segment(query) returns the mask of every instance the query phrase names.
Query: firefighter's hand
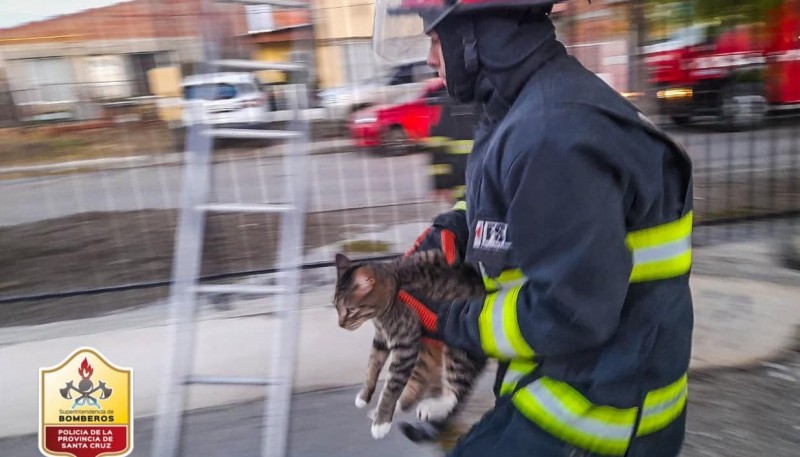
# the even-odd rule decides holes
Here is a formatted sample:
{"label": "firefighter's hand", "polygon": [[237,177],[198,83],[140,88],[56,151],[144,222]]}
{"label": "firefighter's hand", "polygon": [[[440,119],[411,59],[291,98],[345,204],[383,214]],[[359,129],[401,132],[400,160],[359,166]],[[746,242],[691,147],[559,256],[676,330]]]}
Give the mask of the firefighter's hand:
{"label": "firefighter's hand", "polygon": [[[432,250],[438,250],[443,252],[446,260],[451,265],[460,260],[457,238],[454,231],[439,225],[432,225],[419,236],[413,246],[405,253],[406,257],[416,252]],[[437,315],[445,304],[433,302],[419,295],[413,295],[405,290],[401,290],[398,295],[399,299],[417,313],[422,324],[424,337],[441,339],[438,333],[438,323]]]}
{"label": "firefighter's hand", "polygon": [[447,261],[451,265],[461,260],[460,258],[456,235],[453,230],[437,225],[432,225],[420,234],[411,248],[405,254],[405,258],[417,252],[433,250],[438,250],[443,252]]}

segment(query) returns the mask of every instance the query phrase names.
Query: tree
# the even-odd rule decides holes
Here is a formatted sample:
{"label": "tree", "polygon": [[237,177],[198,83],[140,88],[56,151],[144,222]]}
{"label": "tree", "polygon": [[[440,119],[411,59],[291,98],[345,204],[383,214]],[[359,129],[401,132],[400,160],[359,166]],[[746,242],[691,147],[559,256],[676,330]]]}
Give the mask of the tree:
{"label": "tree", "polygon": [[732,19],[738,22],[758,22],[764,20],[768,11],[778,6],[782,0],[741,0],[734,2],[727,0],[696,0],[696,12],[699,17],[710,18],[718,18],[722,17]]}

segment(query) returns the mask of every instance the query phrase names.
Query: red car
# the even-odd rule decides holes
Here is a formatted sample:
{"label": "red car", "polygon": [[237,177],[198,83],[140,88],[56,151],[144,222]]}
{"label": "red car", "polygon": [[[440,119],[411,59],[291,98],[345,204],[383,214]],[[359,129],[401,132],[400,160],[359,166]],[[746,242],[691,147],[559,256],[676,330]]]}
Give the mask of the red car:
{"label": "red car", "polygon": [[435,78],[426,83],[422,91],[399,100],[394,104],[368,107],[353,114],[350,119],[349,129],[357,147],[373,149],[389,155],[398,155],[408,152],[413,145],[421,142],[430,136],[430,127],[438,122],[442,108],[447,96],[443,81],[439,78]]}

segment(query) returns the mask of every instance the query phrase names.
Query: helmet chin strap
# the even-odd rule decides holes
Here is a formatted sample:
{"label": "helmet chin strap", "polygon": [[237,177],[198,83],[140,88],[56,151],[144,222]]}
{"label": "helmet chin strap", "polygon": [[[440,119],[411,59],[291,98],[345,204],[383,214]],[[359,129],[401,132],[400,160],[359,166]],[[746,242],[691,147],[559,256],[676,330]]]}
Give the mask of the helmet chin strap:
{"label": "helmet chin strap", "polygon": [[475,30],[476,28],[471,15],[459,15],[445,19],[436,27],[442,46],[448,93],[454,98],[462,102],[472,101],[476,78],[480,71],[480,62],[478,54],[478,47]]}
{"label": "helmet chin strap", "polygon": [[470,16],[464,25],[462,42],[464,50],[464,63],[467,74],[472,75],[476,74],[478,70],[478,60],[477,41],[475,37],[475,30],[473,18]]}

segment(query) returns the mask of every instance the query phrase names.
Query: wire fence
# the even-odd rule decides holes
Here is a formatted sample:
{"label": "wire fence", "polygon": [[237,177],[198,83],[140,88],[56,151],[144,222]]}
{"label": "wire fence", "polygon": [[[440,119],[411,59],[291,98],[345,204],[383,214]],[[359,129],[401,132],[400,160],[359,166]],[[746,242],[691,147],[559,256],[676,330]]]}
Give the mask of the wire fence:
{"label": "wire fence", "polygon": [[[5,326],[97,314],[164,300],[169,284],[183,161],[180,105],[180,82],[203,56],[185,38],[191,31],[175,38],[162,23],[153,35],[137,44],[131,37],[107,37],[101,40],[103,54],[117,57],[85,60],[92,49],[88,44],[69,48],[86,50],[87,56],[37,57],[42,45],[0,47],[6,70],[0,89],[0,188],[0,325]],[[435,215],[449,207],[449,203],[431,196],[430,154],[419,149],[400,157],[354,147],[345,131],[322,128],[347,119],[324,119],[323,111],[308,111],[318,133],[311,150],[310,203],[305,239],[306,285],[330,285],[333,273],[330,264],[336,251],[360,257],[385,257],[403,252]],[[695,165],[696,246],[733,241],[780,238],[794,229],[800,210],[800,137],[797,117],[773,117],[759,130],[724,132],[711,120],[689,127],[664,126],[687,147]],[[208,216],[202,274],[207,281],[236,277],[244,281],[270,276],[274,262],[278,228],[277,216],[250,214],[222,214]],[[239,142],[220,144],[212,169],[211,199],[216,202],[281,203],[284,198],[279,146]],[[607,55],[599,62],[592,47],[574,48],[577,56],[610,68],[604,78],[620,79],[624,72],[624,45],[612,42],[601,44]],[[265,112],[280,112],[290,87],[270,84],[259,88],[266,103],[255,106]],[[232,40],[226,56],[251,56],[253,44]],[[38,67],[49,68],[48,80],[29,76]],[[176,68],[174,72],[149,73],[160,67]],[[59,313],[43,318],[44,309],[55,309]],[[265,117],[264,124],[283,120]]]}

